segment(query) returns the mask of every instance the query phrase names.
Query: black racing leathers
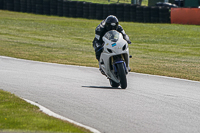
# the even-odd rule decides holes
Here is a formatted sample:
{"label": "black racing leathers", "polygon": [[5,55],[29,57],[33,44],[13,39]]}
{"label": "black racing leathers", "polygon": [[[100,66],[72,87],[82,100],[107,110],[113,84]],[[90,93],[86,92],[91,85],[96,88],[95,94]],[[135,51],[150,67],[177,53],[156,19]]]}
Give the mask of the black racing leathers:
{"label": "black racing leathers", "polygon": [[[105,20],[104,20],[96,27],[95,32],[95,37],[93,41],[93,46],[96,54],[96,58],[99,60],[102,50],[103,52],[102,46],[103,42],[102,37],[104,36],[107,31],[105,27]],[[118,25],[117,31],[121,33],[122,33],[123,37],[128,43],[129,44],[131,44],[131,42],[128,36],[123,29],[121,25]]]}

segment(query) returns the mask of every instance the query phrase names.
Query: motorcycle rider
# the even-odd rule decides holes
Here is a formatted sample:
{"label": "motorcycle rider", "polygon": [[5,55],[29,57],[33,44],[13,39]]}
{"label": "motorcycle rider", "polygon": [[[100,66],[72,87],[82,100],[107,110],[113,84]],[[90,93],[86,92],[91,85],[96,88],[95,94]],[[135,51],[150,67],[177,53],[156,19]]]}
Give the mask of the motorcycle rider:
{"label": "motorcycle rider", "polygon": [[128,43],[129,44],[131,44],[131,42],[128,36],[123,29],[121,25],[119,25],[119,22],[116,16],[112,15],[110,15],[98,25],[95,30],[95,37],[93,41],[93,46],[95,51],[96,57],[97,60],[99,61],[101,53],[102,53],[103,49],[103,42],[102,38],[105,34],[107,32],[111,30],[116,30],[121,33],[122,33],[123,37]]}

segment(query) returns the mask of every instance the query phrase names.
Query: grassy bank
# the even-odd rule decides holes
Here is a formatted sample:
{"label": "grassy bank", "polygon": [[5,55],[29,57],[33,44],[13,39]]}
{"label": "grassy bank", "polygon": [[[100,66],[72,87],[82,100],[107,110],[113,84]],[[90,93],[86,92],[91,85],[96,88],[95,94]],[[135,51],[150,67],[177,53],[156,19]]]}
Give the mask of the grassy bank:
{"label": "grassy bank", "polygon": [[88,133],[90,132],[82,128],[76,126],[65,121],[60,120],[46,115],[44,113],[40,112],[38,107],[29,104],[23,100],[19,98],[14,95],[1,90],[0,91],[0,132],[28,132],[54,132],[81,133]]}
{"label": "grassy bank", "polygon": [[[0,17],[0,55],[8,56],[26,59],[67,64],[89,66],[98,67],[98,64],[95,58],[92,46],[92,41],[94,37],[94,30],[101,20],[92,20],[75,18],[71,18],[37,15],[4,11],[0,11],[1,16]],[[133,57],[130,62],[130,66],[134,72],[145,73],[168,76],[200,81],[200,40],[199,35],[200,31],[200,27],[195,25],[186,25],[164,24],[149,24],[129,22],[120,22],[132,41],[132,45],[129,45],[130,53]]]}

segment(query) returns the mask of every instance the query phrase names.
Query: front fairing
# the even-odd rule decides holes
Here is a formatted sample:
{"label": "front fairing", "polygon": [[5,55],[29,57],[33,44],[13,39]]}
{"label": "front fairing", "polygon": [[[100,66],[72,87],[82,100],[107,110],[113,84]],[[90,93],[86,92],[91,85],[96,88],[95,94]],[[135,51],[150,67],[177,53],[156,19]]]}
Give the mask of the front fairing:
{"label": "front fairing", "polygon": [[105,36],[103,37],[104,45],[104,51],[110,54],[116,55],[119,54],[126,53],[128,48],[128,44],[127,41],[124,40],[122,34],[116,31],[117,36],[116,38],[112,37],[114,38],[106,38]]}
{"label": "front fairing", "polygon": [[[114,70],[112,68],[114,62],[113,57],[119,55],[123,58],[121,58],[125,63],[128,70],[129,64],[129,50],[127,41],[124,40],[122,34],[116,31],[113,31],[113,34],[119,34],[114,37],[116,38],[112,37],[105,37],[105,36],[102,38],[104,42],[104,50],[101,55],[100,60],[100,67],[103,69],[107,76],[109,78],[113,80],[118,83],[120,82],[119,80],[114,73]],[[103,61],[103,64],[101,64],[102,63]]]}

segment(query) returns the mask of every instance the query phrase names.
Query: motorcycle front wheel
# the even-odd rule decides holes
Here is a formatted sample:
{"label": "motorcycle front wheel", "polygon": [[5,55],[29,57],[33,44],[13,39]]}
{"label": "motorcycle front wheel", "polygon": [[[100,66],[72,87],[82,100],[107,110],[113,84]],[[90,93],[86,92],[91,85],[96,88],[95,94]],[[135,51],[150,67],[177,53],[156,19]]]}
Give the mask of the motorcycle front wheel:
{"label": "motorcycle front wheel", "polygon": [[118,72],[117,70],[120,81],[120,85],[122,89],[126,89],[127,85],[126,72],[125,71],[124,64],[123,63],[119,63],[118,65],[117,63],[117,68]]}

